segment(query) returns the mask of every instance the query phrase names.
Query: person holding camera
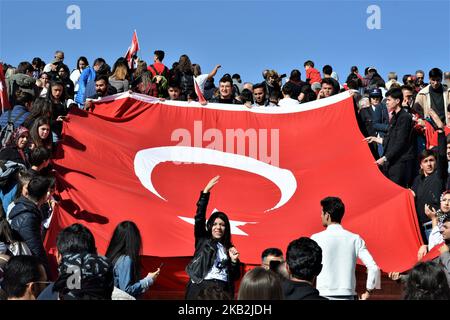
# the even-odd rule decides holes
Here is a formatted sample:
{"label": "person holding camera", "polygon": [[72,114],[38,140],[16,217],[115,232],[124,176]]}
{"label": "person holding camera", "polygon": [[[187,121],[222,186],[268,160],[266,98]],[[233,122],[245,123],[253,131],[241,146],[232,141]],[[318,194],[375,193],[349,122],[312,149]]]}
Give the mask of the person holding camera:
{"label": "person holding camera", "polygon": [[270,100],[270,97],[274,95],[274,93],[279,97],[277,98],[282,98],[281,96],[281,92],[282,78],[287,76],[284,74],[280,76],[275,70],[269,70],[266,74],[265,82],[264,80],[263,82],[266,87],[266,99]]}

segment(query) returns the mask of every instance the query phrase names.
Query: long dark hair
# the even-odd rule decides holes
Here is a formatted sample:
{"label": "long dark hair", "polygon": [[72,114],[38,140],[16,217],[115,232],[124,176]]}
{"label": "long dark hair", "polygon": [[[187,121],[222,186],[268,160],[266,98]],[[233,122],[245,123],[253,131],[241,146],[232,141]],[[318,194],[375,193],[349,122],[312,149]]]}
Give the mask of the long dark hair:
{"label": "long dark hair", "polygon": [[271,270],[267,270],[262,267],[255,267],[255,268],[247,272],[244,276],[240,284],[238,295],[238,300],[283,300],[284,298],[282,286],[280,278],[276,273]]}
{"label": "long dark hair", "polygon": [[217,211],[217,212],[212,213],[210,217],[207,222],[207,231],[210,236],[211,240],[212,238],[212,228],[215,220],[218,218],[224,221],[225,225],[225,229],[224,233],[222,237],[219,241],[227,250],[233,246],[231,240],[230,223],[228,218],[226,214],[222,212]]}
{"label": "long dark hair", "polygon": [[[33,123],[30,129],[30,135],[32,142],[36,145],[34,146],[39,147],[41,146],[47,148],[51,148],[52,144],[52,140],[51,123],[50,119],[47,117],[38,117]],[[38,131],[40,126],[45,125],[45,124],[49,125],[50,129],[50,131],[48,137],[44,140],[41,139]]]}
{"label": "long dark hair", "polygon": [[53,113],[53,106],[50,100],[46,98],[42,97],[38,97],[33,103],[32,108],[29,115],[26,119],[23,124],[26,128],[30,129],[33,123],[37,118],[42,116],[47,117],[51,117]]}
{"label": "long dark hair", "polygon": [[188,56],[184,54],[180,56],[180,57],[178,66],[176,68],[180,73],[193,74],[192,65],[190,60]]}
{"label": "long dark hair", "polygon": [[139,229],[133,221],[124,221],[119,223],[115,229],[107,250],[105,255],[109,258],[113,265],[114,265],[121,256],[126,255],[133,261],[131,273],[134,277],[133,282],[140,278],[140,256],[142,245],[142,241]]}
{"label": "long dark hair", "polygon": [[67,96],[65,84],[60,80],[52,80],[54,81],[50,81],[49,87],[47,93],[47,98],[53,103],[54,103],[53,101],[52,88],[55,86],[61,86],[62,88],[62,94],[59,100],[60,102],[58,103],[64,104],[65,101]]}
{"label": "long dark hair", "polygon": [[75,69],[77,69],[81,71],[81,72],[83,71],[79,69],[79,62],[82,61],[86,64],[86,68],[85,66],[86,69],[89,65],[87,58],[83,56],[80,56],[77,61]]}
{"label": "long dark hair", "polygon": [[415,265],[413,269],[409,273],[405,286],[404,297],[405,300],[446,300],[450,299],[450,291],[444,269],[440,264],[432,261],[422,262]]}

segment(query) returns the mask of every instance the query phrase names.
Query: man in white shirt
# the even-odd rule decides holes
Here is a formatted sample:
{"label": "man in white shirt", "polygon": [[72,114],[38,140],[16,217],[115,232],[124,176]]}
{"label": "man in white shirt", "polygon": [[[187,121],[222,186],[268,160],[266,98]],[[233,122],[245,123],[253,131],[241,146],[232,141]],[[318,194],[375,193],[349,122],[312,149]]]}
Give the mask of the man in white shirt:
{"label": "man in white shirt", "polygon": [[361,299],[368,299],[374,289],[380,289],[380,270],[376,263],[367,249],[364,240],[358,235],[345,230],[340,224],[345,211],[345,207],[341,199],[334,197],[328,197],[321,200],[322,212],[321,216],[323,225],[327,230],[312,235],[311,238],[317,242],[321,248],[323,253],[323,269],[317,278],[317,282],[316,286],[322,296],[332,299],[339,299],[352,300],[357,297],[356,289],[356,281],[355,270],[358,257],[368,269],[368,275],[366,285],[366,292],[361,295]]}
{"label": "man in white shirt", "polygon": [[299,107],[299,101],[291,98],[292,94],[292,88],[290,85],[286,84],[282,87],[283,100],[282,98],[278,103],[279,106],[281,107],[285,106],[290,107]]}
{"label": "man in white shirt", "polygon": [[64,52],[60,50],[57,50],[55,53],[54,60],[50,63],[46,64],[43,70],[43,72],[49,72],[53,70],[54,66],[54,64],[59,62],[63,63],[64,59]]}

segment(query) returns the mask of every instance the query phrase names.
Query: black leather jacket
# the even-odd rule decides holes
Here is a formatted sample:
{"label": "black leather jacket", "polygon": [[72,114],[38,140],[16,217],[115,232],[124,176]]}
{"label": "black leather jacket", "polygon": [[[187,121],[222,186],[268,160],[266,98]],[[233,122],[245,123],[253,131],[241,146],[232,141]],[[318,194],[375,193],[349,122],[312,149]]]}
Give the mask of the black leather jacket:
{"label": "black leather jacket", "polygon": [[[194,256],[190,263],[186,266],[186,271],[190,277],[191,281],[198,284],[202,282],[212,267],[216,258],[217,250],[217,245],[208,233],[206,229],[206,211],[210,193],[205,193],[201,192],[200,197],[197,203],[197,211],[195,217],[195,225],[194,229],[195,241],[195,251]],[[239,259],[236,263],[232,263],[230,258],[228,257],[227,263],[228,277],[228,281],[231,288],[233,288],[233,282],[240,278],[240,264]]]}

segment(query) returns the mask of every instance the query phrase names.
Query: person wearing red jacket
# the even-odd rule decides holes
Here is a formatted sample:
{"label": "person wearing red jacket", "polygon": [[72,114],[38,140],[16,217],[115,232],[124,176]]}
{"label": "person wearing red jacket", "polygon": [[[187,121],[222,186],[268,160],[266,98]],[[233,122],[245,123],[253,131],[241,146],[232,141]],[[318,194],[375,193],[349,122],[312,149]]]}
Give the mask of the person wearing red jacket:
{"label": "person wearing red jacket", "polygon": [[317,69],[314,68],[314,62],[310,60],[309,60],[304,63],[304,67],[306,72],[306,79],[309,79],[309,82],[311,85],[316,82],[321,83],[322,79],[320,73]]}

